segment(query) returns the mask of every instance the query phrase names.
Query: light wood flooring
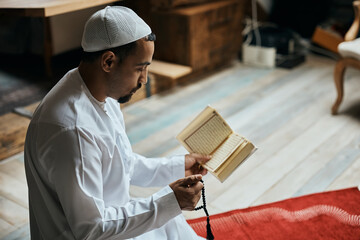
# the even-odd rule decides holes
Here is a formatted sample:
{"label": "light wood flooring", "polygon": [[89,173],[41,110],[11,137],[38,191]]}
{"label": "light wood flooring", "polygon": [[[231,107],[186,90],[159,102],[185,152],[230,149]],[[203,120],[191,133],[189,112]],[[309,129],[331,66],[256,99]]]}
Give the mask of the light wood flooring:
{"label": "light wood flooring", "polygon": [[[204,177],[208,209],[211,214],[262,204],[311,193],[358,186],[360,182],[360,71],[351,68],[346,72],[345,83],[345,98],[341,106],[338,116],[331,116],[330,109],[336,95],[332,76],[335,61],[323,57],[310,55],[305,63],[293,69],[258,69],[235,62],[229,67],[187,86],[179,86],[168,92],[133,104],[123,109],[127,126],[127,131],[135,152],[151,157],[187,153],[174,138],[186,124],[208,104],[217,109],[235,131],[251,140],[258,148],[257,152],[240,167],[222,184],[209,174]],[[27,191],[23,163],[23,155],[19,154],[0,163],[0,239],[29,239]],[[156,188],[146,189],[132,187],[133,196],[145,196],[155,192]],[[202,211],[184,213],[187,218],[205,216]]]}

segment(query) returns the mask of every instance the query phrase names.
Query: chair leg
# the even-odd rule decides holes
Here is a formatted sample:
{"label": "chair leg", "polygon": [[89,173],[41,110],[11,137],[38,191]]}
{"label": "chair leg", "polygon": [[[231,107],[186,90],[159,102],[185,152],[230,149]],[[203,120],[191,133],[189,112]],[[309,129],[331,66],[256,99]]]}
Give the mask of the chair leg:
{"label": "chair leg", "polygon": [[336,87],[337,93],[337,98],[332,107],[332,114],[335,115],[337,114],[339,106],[341,103],[343,99],[344,91],[344,74],[346,67],[346,65],[344,59],[340,59],[336,64],[334,72],[334,82]]}

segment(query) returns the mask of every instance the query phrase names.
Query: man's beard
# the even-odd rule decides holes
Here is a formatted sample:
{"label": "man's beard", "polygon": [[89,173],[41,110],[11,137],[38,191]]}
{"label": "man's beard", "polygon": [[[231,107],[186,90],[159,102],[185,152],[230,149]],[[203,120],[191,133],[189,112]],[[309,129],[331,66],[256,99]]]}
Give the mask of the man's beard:
{"label": "man's beard", "polygon": [[125,103],[129,101],[130,101],[131,98],[136,91],[141,88],[142,84],[140,83],[138,83],[138,86],[132,89],[130,93],[129,94],[119,98],[118,101],[120,103]]}

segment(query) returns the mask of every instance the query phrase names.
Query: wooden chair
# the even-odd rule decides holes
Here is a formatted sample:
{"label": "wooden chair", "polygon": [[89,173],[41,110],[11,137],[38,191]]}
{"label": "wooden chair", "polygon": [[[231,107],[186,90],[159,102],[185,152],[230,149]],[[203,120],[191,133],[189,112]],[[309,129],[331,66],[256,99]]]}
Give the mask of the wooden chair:
{"label": "wooden chair", "polygon": [[[337,92],[337,98],[335,102],[332,107],[332,114],[335,115],[337,114],[339,106],[342,101],[344,93],[344,77],[345,69],[348,67],[360,68],[360,39],[356,39],[357,35],[359,31],[360,23],[360,1],[354,1],[353,4],[355,15],[354,21],[344,38],[344,42],[339,44],[338,48],[341,58],[337,62],[335,66],[334,75],[334,80]],[[357,45],[352,52],[351,48],[349,48],[349,44]],[[347,44],[347,50],[344,49]]]}

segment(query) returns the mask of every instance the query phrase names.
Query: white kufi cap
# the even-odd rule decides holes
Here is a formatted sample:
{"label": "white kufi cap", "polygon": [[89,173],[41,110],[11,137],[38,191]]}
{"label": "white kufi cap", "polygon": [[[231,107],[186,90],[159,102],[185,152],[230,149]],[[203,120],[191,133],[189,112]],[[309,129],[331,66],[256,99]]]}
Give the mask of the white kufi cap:
{"label": "white kufi cap", "polygon": [[108,6],[107,7],[94,13],[88,20],[85,25],[81,44],[84,51],[87,52],[94,52],[124,45],[138,40],[150,34],[151,30],[149,26],[132,10],[126,7],[116,6],[112,7]]}

